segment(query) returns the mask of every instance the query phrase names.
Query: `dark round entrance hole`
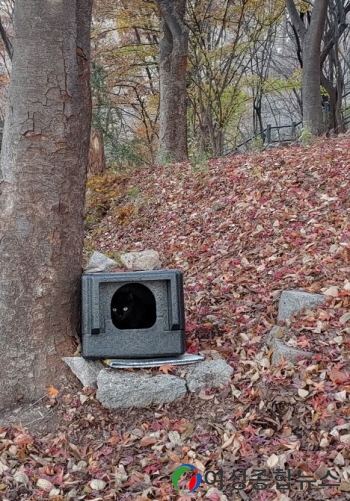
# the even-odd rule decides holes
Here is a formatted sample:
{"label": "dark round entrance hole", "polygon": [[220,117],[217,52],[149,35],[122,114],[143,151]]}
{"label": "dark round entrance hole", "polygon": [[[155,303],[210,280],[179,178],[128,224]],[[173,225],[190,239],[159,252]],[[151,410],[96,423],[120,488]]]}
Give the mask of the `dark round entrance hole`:
{"label": "dark round entrance hole", "polygon": [[128,283],[119,288],[112,297],[111,304],[111,318],[115,327],[121,330],[128,329],[144,329],[152,327],[155,323],[157,318],[156,311],[156,300],[151,290],[143,284],[137,283]]}

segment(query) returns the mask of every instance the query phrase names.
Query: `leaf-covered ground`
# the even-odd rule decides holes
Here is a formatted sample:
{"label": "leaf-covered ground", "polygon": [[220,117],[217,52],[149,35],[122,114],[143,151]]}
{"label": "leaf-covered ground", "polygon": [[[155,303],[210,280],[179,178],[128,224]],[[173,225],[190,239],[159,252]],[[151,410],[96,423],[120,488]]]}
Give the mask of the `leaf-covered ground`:
{"label": "leaf-covered ground", "polygon": [[[56,432],[46,436],[34,435],[18,427],[0,427],[0,498],[6,500],[151,500],[188,501],[192,499],[266,501],[350,499],[350,154],[350,138],[323,139],[310,146],[283,148],[211,161],[206,165],[180,164],[155,168],[147,167],[131,174],[110,175],[89,180],[88,196],[86,249],[95,249],[115,257],[121,252],[151,248],[159,251],[164,267],[184,270],[187,338],[188,352],[204,352],[209,359],[216,352],[232,365],[234,371],[231,384],[223,388],[190,395],[179,401],[154,408],[110,412],[100,406],[91,391],[49,395],[47,405],[60,413],[61,421]],[[271,353],[265,345],[264,338],[276,321],[279,295],[286,288],[327,294],[328,303],[314,311],[305,311],[288,321],[286,343],[313,351],[315,356],[292,365],[282,361],[278,366],[270,366]],[[213,485],[203,482],[195,494],[179,494],[171,484],[171,474],[182,462],[194,465],[203,476],[210,470],[218,472],[205,477]],[[283,490],[276,476],[278,469],[291,475],[290,483]],[[256,484],[257,470],[265,470],[266,481]],[[246,484],[238,473],[240,468],[247,474]],[[301,475],[309,477],[310,484],[300,482]]]}

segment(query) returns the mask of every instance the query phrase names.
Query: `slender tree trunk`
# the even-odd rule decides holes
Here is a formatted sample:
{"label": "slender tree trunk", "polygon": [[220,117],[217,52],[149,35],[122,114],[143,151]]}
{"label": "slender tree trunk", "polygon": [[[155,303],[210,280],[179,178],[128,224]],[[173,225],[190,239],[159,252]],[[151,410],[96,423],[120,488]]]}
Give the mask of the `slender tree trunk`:
{"label": "slender tree trunk", "polygon": [[47,385],[60,386],[65,384],[69,376],[60,357],[72,354],[75,348],[73,336],[77,334],[79,326],[79,293],[82,262],[84,198],[91,115],[89,76],[91,0],[15,0],[13,61],[9,97],[9,110],[5,125],[0,176],[0,338],[2,348],[0,352],[0,408],[9,407],[21,399],[28,401],[39,398]]}
{"label": "slender tree trunk", "polygon": [[253,126],[254,136],[260,136],[263,145],[265,141],[265,136],[262,118],[262,94],[261,89],[260,87],[257,91],[257,95],[254,99],[253,106]]}
{"label": "slender tree trunk", "polygon": [[339,51],[338,45],[339,39],[333,40],[333,46],[328,55],[329,59],[329,63],[328,76],[323,69],[321,72],[321,83],[328,93],[329,107],[328,131],[332,131],[335,133],[345,132],[344,122],[341,114],[342,98],[344,87],[344,77],[341,65],[339,60],[338,49]]}
{"label": "slender tree trunk", "polygon": [[187,140],[186,95],[186,75],[188,48],[188,32],[183,22],[186,8],[186,0],[156,0],[162,19],[163,38],[160,42],[160,115],[159,148],[157,158],[158,163],[177,162],[185,161],[188,157]]}

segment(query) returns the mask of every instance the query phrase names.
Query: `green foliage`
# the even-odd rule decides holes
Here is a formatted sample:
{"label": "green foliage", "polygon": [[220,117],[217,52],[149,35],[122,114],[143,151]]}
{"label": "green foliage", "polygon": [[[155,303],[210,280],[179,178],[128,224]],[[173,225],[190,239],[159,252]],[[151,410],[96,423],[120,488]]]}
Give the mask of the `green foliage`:
{"label": "green foliage", "polygon": [[105,151],[108,166],[116,170],[131,166],[138,166],[142,164],[142,149],[144,145],[144,141],[136,138],[125,141],[123,131],[124,120],[123,111],[120,107],[116,106],[110,98],[107,83],[107,73],[100,63],[94,62],[92,65],[92,73],[91,80],[93,100],[93,107],[92,124],[95,129],[103,132]]}
{"label": "green foliage", "polygon": [[308,1],[302,0],[298,0],[296,3],[298,9],[300,13],[304,13],[309,12],[312,10],[312,4]]}
{"label": "green foliage", "polygon": [[262,83],[262,90],[264,94],[275,92],[288,91],[292,91],[296,89],[301,89],[302,85],[302,69],[297,69],[299,70],[294,71],[292,76],[289,79],[285,78],[275,77],[271,76],[265,79]]}
{"label": "green foliage", "polygon": [[208,168],[208,154],[204,151],[202,151],[198,149],[196,149],[190,155],[190,164],[193,171],[198,172],[207,172]]}
{"label": "green foliage", "polygon": [[244,89],[244,80],[247,73],[247,61],[265,38],[272,24],[276,23],[280,18],[285,6],[283,1],[277,1],[272,4],[250,0],[243,2],[232,2],[228,0],[219,3],[211,1],[202,3],[189,0],[190,51],[189,56],[189,80],[187,89],[191,104],[189,112],[189,130],[193,140],[197,141],[205,151],[214,156],[222,155],[224,140],[226,146],[235,144],[238,135],[237,130],[240,122],[247,109],[248,102],[252,102],[252,93]]}
{"label": "green foliage", "polygon": [[96,224],[100,222],[111,208],[113,203],[119,199],[121,195],[121,184],[119,179],[116,175],[110,174],[100,176],[95,176],[88,179],[87,184],[85,211],[85,220],[86,228],[90,229]]}
{"label": "green foliage", "polygon": [[140,190],[138,186],[131,188],[127,193],[129,197],[133,198],[137,198],[139,196],[140,192]]}
{"label": "green foliage", "polygon": [[321,96],[329,98],[329,94],[325,87],[324,88],[321,84]]}
{"label": "green foliage", "polygon": [[168,165],[173,163],[173,159],[170,153],[170,152],[165,149],[160,147],[159,149],[158,156],[158,164],[163,165]]}
{"label": "green foliage", "polygon": [[106,218],[103,231],[107,233],[109,224],[113,221],[114,224],[123,225],[128,223],[130,218],[135,216],[138,212],[140,208],[140,204],[138,200],[140,193],[140,189],[136,186],[132,187],[125,195],[125,186],[130,177],[130,172],[124,172],[120,173],[110,173],[100,176],[93,176],[88,179],[87,184],[85,211],[85,225],[87,231],[98,231],[97,224],[101,229],[105,216],[109,215],[108,222]]}
{"label": "green foliage", "polygon": [[256,136],[252,139],[251,144],[251,150],[254,151],[261,151],[263,148],[264,144],[263,140],[260,136]]}
{"label": "green foliage", "polygon": [[137,0],[128,0],[128,2],[108,2],[108,8],[105,1],[95,0],[95,21],[92,32],[93,61],[107,70],[101,76],[98,71],[93,81],[94,89],[102,88],[103,100],[102,105],[94,100],[94,105],[99,105],[97,112],[101,117],[94,117],[95,121],[102,117],[99,128],[104,132],[107,164],[117,170],[137,166],[145,162],[154,162],[158,129],[159,100],[158,69],[158,44],[159,16],[154,2],[141,2]]}
{"label": "green foliage", "polygon": [[121,256],[123,253],[124,252],[116,251],[109,251],[105,252],[105,255],[111,259],[115,260],[118,264],[118,265],[122,267],[123,265],[121,258]]}
{"label": "green foliage", "polygon": [[300,133],[299,139],[300,143],[305,145],[310,144],[313,138],[313,136],[309,127],[306,126],[301,129],[301,135]]}
{"label": "green foliage", "polygon": [[144,162],[142,158],[142,149],[145,143],[141,140],[137,139],[130,140],[130,143],[117,143],[112,136],[108,134],[105,136],[106,140],[109,150],[111,157],[110,165],[111,171],[115,172],[129,168],[140,167]]}

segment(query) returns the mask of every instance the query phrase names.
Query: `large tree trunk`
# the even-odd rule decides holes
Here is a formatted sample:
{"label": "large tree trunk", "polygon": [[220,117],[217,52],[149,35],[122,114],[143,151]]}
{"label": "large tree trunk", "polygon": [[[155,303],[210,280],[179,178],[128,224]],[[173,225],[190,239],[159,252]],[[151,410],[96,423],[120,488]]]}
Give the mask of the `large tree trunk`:
{"label": "large tree trunk", "polygon": [[302,47],[302,63],[303,67],[302,88],[303,122],[303,127],[310,132],[312,136],[320,135],[323,131],[322,99],[321,94],[321,42],[324,30],[329,0],[319,0],[315,1],[312,9],[310,25],[306,29],[300,17],[293,0],[286,0],[286,3],[290,17],[296,32],[300,39]]}
{"label": "large tree trunk", "polygon": [[186,0],[156,0],[159,9],[162,17],[163,37],[160,43],[160,121],[159,146],[157,159],[159,163],[186,161],[188,157],[187,142],[186,92],[186,75],[188,48],[188,32],[183,23],[186,5]]}
{"label": "large tree trunk", "polygon": [[303,43],[303,66],[302,89],[303,111],[303,127],[308,130],[314,136],[318,136],[324,131],[323,124],[321,86],[321,62],[320,58],[321,42],[324,29],[327,12],[328,0],[317,0],[313,7],[310,25],[306,32]]}
{"label": "large tree trunk", "polygon": [[15,0],[13,62],[9,96],[9,111],[5,124],[0,177],[0,341],[0,407],[5,408],[22,399],[29,401],[39,398],[47,385],[63,386],[69,376],[60,357],[72,354],[75,348],[74,336],[79,328],[79,293],[82,262],[83,230],[83,210],[91,115],[89,76],[90,30],[92,0]]}

